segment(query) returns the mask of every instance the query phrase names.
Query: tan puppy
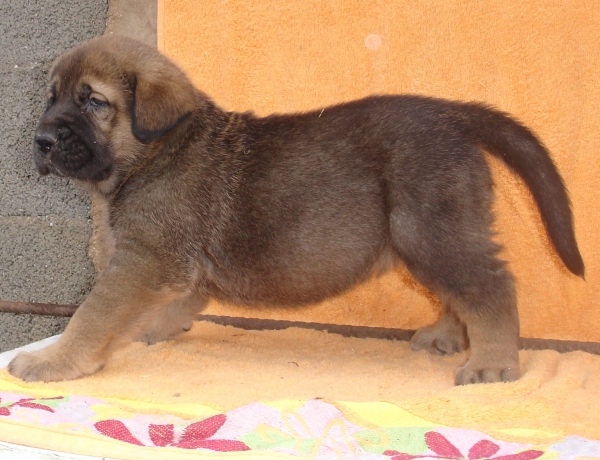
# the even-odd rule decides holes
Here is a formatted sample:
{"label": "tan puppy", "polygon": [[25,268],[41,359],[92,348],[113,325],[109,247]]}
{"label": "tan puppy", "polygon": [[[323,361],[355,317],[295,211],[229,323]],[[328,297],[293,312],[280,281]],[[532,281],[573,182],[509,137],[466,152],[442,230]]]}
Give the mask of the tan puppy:
{"label": "tan puppy", "polygon": [[416,279],[440,296],[445,306],[440,322],[415,334],[412,348],[450,354],[470,346],[469,360],[456,372],[457,384],[516,380],[520,375],[518,352],[519,325],[513,280],[490,237],[492,181],[481,147],[498,156],[529,184],[553,244],[569,270],[583,277],[584,267],[574,236],[570,207],[565,187],[547,151],[529,130],[502,113],[482,105],[411,96],[373,97],[308,113],[259,118],[251,113],[224,112],[194,86],[173,63],[153,49],[126,38],[100,37],[59,57],[50,73],[47,109],[36,130],[34,158],[40,173],[73,177],[91,193],[95,209],[98,282],[57,343],[38,352],[18,355],[9,365],[10,373],[27,381],[73,379],[98,371],[115,349],[137,338],[151,343],[173,337],[187,328],[209,298],[249,304],[302,305],[334,296],[369,278],[376,271],[403,262]]}

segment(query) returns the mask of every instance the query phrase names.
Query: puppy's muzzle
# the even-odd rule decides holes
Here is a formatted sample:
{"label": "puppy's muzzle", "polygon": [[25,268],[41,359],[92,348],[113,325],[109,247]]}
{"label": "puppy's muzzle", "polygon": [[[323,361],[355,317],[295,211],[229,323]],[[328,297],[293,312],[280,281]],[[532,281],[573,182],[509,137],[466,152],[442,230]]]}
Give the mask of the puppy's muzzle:
{"label": "puppy's muzzle", "polygon": [[35,148],[35,159],[36,165],[40,174],[45,175],[51,172],[58,175],[62,175],[73,176],[92,159],[92,155],[87,147],[72,130],[66,127],[61,127],[55,133],[49,129],[41,129],[37,131],[34,144]]}

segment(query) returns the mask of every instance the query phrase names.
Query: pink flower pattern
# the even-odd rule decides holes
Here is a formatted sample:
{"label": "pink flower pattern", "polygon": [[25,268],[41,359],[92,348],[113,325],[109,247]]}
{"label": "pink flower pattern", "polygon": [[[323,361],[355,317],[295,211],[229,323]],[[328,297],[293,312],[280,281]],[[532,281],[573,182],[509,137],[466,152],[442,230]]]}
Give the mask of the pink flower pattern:
{"label": "pink flower pattern", "polygon": [[411,460],[421,458],[435,458],[448,460],[534,460],[544,454],[544,451],[534,450],[526,450],[515,454],[493,457],[500,449],[499,445],[491,441],[484,439],[477,442],[470,448],[466,456],[444,436],[440,433],[433,431],[425,433],[425,441],[428,447],[433,453],[424,455],[413,455],[392,450],[385,451],[384,455],[390,456],[392,460]]}
{"label": "pink flower pattern", "polygon": [[[245,443],[235,440],[212,438],[227,420],[226,414],[219,414],[201,421],[193,423],[187,426],[178,440],[175,434],[174,424],[159,425],[150,423],[148,430],[149,437],[154,447],[177,447],[187,449],[205,449],[222,452],[243,451],[251,449]],[[145,445],[134,436],[124,423],[118,420],[105,420],[98,422],[94,425],[98,432],[117,440],[140,446]]]}
{"label": "pink flower pattern", "polygon": [[[0,406],[0,416],[11,416],[11,408],[18,407],[23,407],[33,409],[38,409],[50,412],[54,412],[54,409],[46,405],[38,403],[32,402],[33,401],[55,400],[59,399],[63,399],[63,397],[57,397],[53,398],[38,399],[32,398],[22,398],[16,402],[12,403],[7,406]],[[0,404],[2,401],[0,397]]]}
{"label": "pink flower pattern", "polygon": [[[348,460],[366,454],[375,458],[394,460],[430,459],[451,460],[535,460],[547,452],[553,456],[559,451],[565,460],[600,452],[600,441],[588,440],[572,436],[551,445],[536,446],[498,441],[480,432],[461,428],[433,427],[429,430],[405,428],[395,430],[408,430],[413,438],[412,445],[390,440],[387,446],[380,446],[364,440],[379,438],[378,430],[356,425],[345,418],[345,414],[334,405],[321,400],[307,400],[300,408],[289,413],[258,402],[201,420],[191,422],[169,414],[132,414],[124,419],[97,419],[98,408],[110,406],[109,402],[97,398],[73,395],[54,398],[33,398],[3,391],[0,395],[0,433],[3,419],[67,432],[80,433],[94,433],[136,446],[160,448],[200,449],[213,452],[260,451],[306,456],[310,454],[315,460],[342,459]],[[414,444],[416,438],[418,447]]]}

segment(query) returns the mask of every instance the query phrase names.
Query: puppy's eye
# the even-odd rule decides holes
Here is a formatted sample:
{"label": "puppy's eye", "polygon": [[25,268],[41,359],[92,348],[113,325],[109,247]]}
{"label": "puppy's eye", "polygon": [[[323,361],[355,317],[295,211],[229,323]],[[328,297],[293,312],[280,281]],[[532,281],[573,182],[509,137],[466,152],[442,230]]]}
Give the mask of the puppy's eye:
{"label": "puppy's eye", "polygon": [[94,97],[90,97],[89,101],[89,105],[93,108],[102,108],[108,106],[108,101],[104,100]]}

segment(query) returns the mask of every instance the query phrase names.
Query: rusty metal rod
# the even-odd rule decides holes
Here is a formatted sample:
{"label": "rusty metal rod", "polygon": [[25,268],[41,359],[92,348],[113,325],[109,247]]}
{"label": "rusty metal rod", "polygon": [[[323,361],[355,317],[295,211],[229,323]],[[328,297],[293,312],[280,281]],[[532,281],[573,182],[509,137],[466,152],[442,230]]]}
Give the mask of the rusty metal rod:
{"label": "rusty metal rod", "polygon": [[0,312],[4,312],[22,314],[30,314],[54,316],[61,316],[68,317],[73,315],[78,307],[74,305],[63,305],[40,303],[16,302],[0,301]]}
{"label": "rusty metal rod", "polygon": [[[410,339],[414,332],[410,330],[365,326],[354,326],[278,320],[207,315],[199,314],[195,320],[206,321],[222,325],[229,325],[243,329],[258,330],[277,330],[295,327],[325,331],[338,334],[347,337],[374,338],[405,341]],[[520,338],[519,348],[537,350],[549,349],[563,353],[578,350],[600,355],[600,343],[529,338]],[[0,312],[57,316],[72,316],[79,306],[38,303],[0,301]]]}

